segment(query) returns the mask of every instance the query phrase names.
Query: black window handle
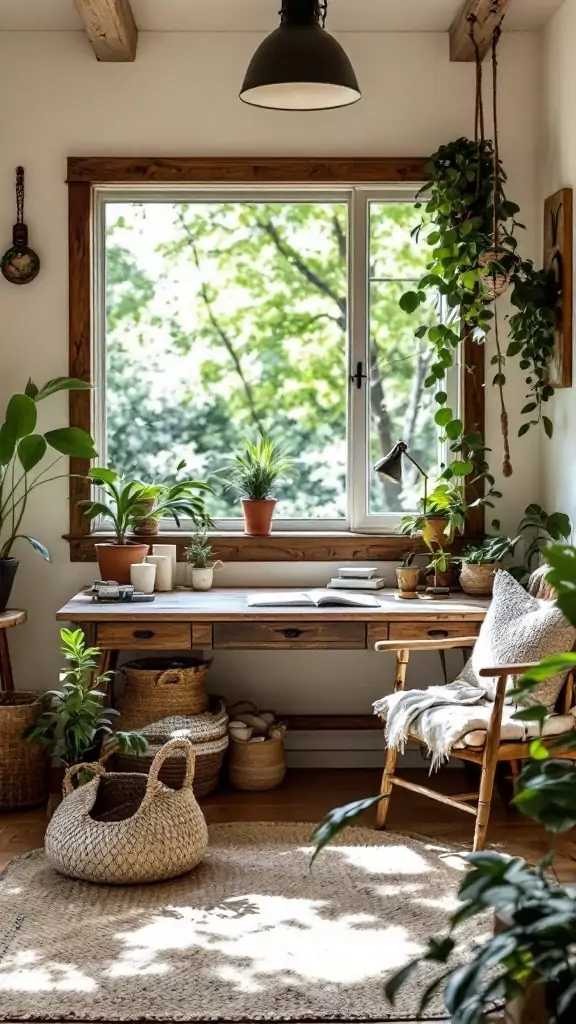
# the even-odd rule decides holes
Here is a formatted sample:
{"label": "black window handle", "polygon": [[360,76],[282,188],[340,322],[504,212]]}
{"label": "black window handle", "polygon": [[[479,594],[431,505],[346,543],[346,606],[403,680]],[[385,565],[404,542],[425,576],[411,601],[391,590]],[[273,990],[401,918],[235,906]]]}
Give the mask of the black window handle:
{"label": "black window handle", "polygon": [[303,632],[299,629],[295,628],[291,628],[283,631],[283,635],[288,639],[294,639],[299,637]]}
{"label": "black window handle", "polygon": [[133,633],[134,638],[139,639],[150,639],[155,636],[155,632],[152,630],[135,630]]}
{"label": "black window handle", "polygon": [[449,632],[447,630],[438,630],[428,630],[428,637],[435,639],[446,638],[449,636]]}

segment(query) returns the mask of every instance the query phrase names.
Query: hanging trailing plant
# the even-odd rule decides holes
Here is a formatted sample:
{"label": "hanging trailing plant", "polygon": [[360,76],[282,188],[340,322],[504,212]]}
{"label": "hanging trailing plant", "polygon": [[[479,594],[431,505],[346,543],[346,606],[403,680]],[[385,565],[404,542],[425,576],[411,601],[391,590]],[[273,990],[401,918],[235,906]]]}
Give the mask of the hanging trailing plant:
{"label": "hanging trailing plant", "polygon": [[[486,459],[487,448],[481,433],[465,435],[462,421],[449,406],[443,382],[464,336],[483,344],[489,331],[493,329],[496,351],[491,360],[494,371],[492,385],[498,389],[501,409],[500,417],[503,440],[503,476],[512,475],[509,439],[508,415],[505,402],[506,357],[518,356],[530,390],[522,414],[531,417],[520,426],[519,437],[541,422],[548,436],[552,435],[552,420],[543,414],[542,406],[555,393],[547,382],[547,369],[553,351],[558,291],[552,272],[535,270],[533,263],[518,256],[517,230],[525,227],[518,220],[519,206],[506,197],[506,174],[499,155],[497,52],[501,29],[495,31],[492,48],[494,143],[484,137],[484,115],[482,95],[482,65],[475,38],[474,17],[470,18],[470,33],[476,50],[476,83],[475,140],[461,138],[440,147],[427,163],[430,181],[418,194],[417,208],[423,210],[421,222],[412,232],[417,240],[423,233],[432,253],[426,273],[415,288],[402,295],[399,306],[410,315],[426,303],[434,302],[438,315],[436,324],[419,326],[415,332],[417,339],[426,339],[434,349],[435,359],[424,382],[427,388],[438,388],[435,421],[456,460],[442,472],[442,479],[454,479],[465,464],[469,470],[467,485],[477,492],[470,505],[494,505],[491,499],[500,497]],[[510,343],[504,355],[501,345],[496,301],[511,285],[511,300],[518,312],[509,318]],[[486,484],[490,487],[485,495],[481,492]]]}

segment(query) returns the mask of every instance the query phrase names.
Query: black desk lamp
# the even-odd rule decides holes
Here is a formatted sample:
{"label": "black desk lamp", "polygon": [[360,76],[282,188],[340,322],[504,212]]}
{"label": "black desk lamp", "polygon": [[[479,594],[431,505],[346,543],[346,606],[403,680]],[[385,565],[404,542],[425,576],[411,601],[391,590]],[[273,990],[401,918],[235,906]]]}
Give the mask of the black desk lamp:
{"label": "black desk lamp", "polygon": [[384,479],[397,484],[401,484],[403,476],[403,456],[406,456],[424,478],[424,493],[423,510],[426,514],[427,501],[428,475],[410,454],[406,445],[403,441],[399,441],[389,453],[380,461],[374,466],[374,471]]}

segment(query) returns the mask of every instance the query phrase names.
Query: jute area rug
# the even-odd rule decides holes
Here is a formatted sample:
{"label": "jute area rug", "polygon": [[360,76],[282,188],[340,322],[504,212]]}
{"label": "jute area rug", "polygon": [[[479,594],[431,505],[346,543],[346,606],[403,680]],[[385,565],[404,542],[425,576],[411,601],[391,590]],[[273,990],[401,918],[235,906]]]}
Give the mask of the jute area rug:
{"label": "jute area rug", "polygon": [[[441,845],[365,829],[350,829],[309,868],[311,824],[242,824],[212,825],[207,859],[193,873],[169,882],[135,887],[106,887],[70,880],[52,871],[39,849],[10,863],[0,880],[0,1020],[109,1021],[403,1021],[417,1018],[418,1000],[430,973],[401,993],[396,1009],[390,1008],[382,992],[386,977],[422,949],[428,936],[444,931],[447,913],[455,906],[457,888],[466,866],[459,856]],[[477,924],[469,923],[461,933],[464,956],[477,936]],[[445,1018],[440,998],[423,1020]]]}

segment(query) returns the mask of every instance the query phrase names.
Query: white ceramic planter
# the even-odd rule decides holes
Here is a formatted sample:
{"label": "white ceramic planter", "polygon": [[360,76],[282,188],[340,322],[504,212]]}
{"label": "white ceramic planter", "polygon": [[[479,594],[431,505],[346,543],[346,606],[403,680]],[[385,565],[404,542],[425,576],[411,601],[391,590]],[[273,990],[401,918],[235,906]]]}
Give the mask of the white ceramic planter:
{"label": "white ceramic planter", "polygon": [[213,585],[214,572],[224,567],[222,561],[216,561],[212,566],[201,568],[193,567],[191,571],[192,579],[192,586],[194,590],[202,591],[206,591],[211,589]]}

